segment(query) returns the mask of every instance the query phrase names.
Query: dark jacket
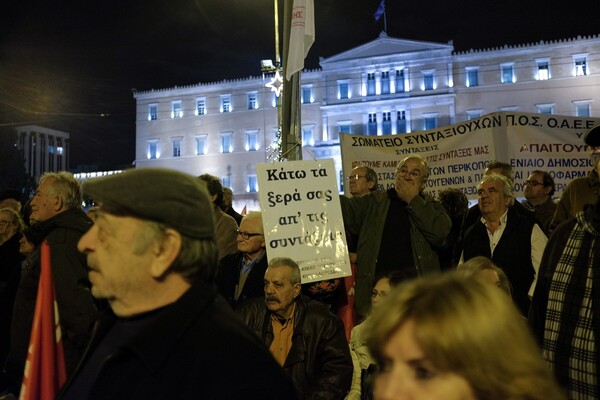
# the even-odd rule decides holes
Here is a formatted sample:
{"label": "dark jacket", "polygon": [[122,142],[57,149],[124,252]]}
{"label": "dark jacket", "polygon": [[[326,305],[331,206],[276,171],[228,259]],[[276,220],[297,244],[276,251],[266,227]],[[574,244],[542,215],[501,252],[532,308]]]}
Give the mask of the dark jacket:
{"label": "dark jacket", "polygon": [[[325,305],[301,295],[297,297],[294,315],[294,331],[292,339],[292,346],[283,367],[293,381],[299,400],[332,400],[343,399],[349,390],[352,378],[353,366],[342,323],[336,316],[330,313]],[[239,312],[245,322],[262,340],[269,348],[273,340],[271,315],[264,302],[264,298],[257,298],[249,301],[240,308]]]}
{"label": "dark jacket", "polygon": [[234,309],[241,304],[249,299],[264,296],[264,277],[268,264],[266,253],[252,268],[249,273],[239,298],[235,301],[235,291],[239,281],[243,257],[243,253],[238,251],[225,256],[219,262],[219,266],[217,274],[217,287],[219,292]]}
{"label": "dark jacket", "polygon": [[5,371],[13,386],[18,385],[13,390],[19,390],[26,359],[35,308],[40,271],[40,245],[43,239],[48,241],[50,248],[52,273],[58,307],[66,366],[68,375],[73,371],[89,341],[92,326],[97,314],[97,309],[89,288],[86,259],[77,249],[77,244],[82,235],[91,227],[91,221],[82,210],[67,210],[45,221],[34,224],[28,232],[28,238],[36,247],[33,253],[23,262],[22,277],[17,291],[11,328],[11,344]]}
{"label": "dark jacket", "polygon": [[[375,274],[382,237],[391,201],[386,190],[378,190],[361,197],[349,198],[345,196],[340,196],[340,200],[345,228],[353,234],[359,234],[359,240],[357,246],[357,268],[355,292],[355,303],[358,314],[362,317],[366,316],[370,311],[371,287]],[[408,204],[407,209],[410,222],[410,232],[411,244],[416,271],[416,275],[421,276],[440,272],[440,267],[437,250],[442,246],[451,228],[451,221],[441,204],[425,194],[417,196]]]}
{"label": "dark jacket", "polygon": [[526,215],[519,214],[515,207],[509,207],[506,226],[492,256],[490,246],[489,239],[485,225],[479,220],[465,231],[464,256],[464,262],[476,256],[484,256],[493,260],[506,274],[513,288],[513,298],[523,315],[527,316],[530,303],[528,293],[535,276],[535,271],[531,259],[531,237],[533,228],[536,223],[535,220]]}
{"label": "dark jacket", "polygon": [[10,329],[15,297],[21,274],[21,263],[24,258],[19,252],[19,241],[22,236],[21,233],[16,233],[0,246],[0,322],[0,352],[0,366],[3,365],[9,350],[10,336]]}
{"label": "dark jacket", "polygon": [[[289,380],[265,347],[238,318],[211,286],[200,283],[196,283],[142,332],[121,345],[118,351],[105,359],[94,382],[90,382],[91,388],[89,400],[124,399],[131,400],[140,399],[194,399],[219,400],[258,399],[282,400],[295,399],[293,388]],[[95,326],[92,339],[80,366],[56,399],[70,398],[68,393],[82,368],[116,320],[116,316],[107,310]]]}

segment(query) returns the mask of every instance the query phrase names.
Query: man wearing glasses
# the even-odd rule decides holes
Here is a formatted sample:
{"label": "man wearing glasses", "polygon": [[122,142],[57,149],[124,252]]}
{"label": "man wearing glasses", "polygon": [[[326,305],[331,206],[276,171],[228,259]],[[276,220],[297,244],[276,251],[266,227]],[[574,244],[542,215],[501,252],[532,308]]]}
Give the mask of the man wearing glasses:
{"label": "man wearing glasses", "polygon": [[427,162],[419,156],[409,156],[397,163],[395,187],[387,190],[377,190],[366,196],[349,198],[345,196],[340,196],[342,212],[346,229],[352,233],[359,234],[357,249],[357,269],[355,303],[359,317],[364,318],[369,311],[371,283],[375,276],[395,270],[399,270],[408,278],[426,275],[440,271],[438,256],[435,250],[441,246],[450,230],[451,221],[441,205],[423,193],[429,175]]}
{"label": "man wearing glasses", "polygon": [[377,185],[378,181],[376,172],[372,169],[366,166],[361,165],[354,168],[351,173],[347,178],[349,191],[352,196],[357,197],[363,196],[377,189]]}
{"label": "man wearing glasses", "polygon": [[263,285],[264,274],[267,268],[267,262],[264,233],[262,223],[262,213],[254,211],[247,214],[243,218],[239,228],[235,230],[237,237],[237,252],[229,254],[220,260],[217,276],[217,286],[220,293],[234,309],[240,304],[251,298],[264,296]]}
{"label": "man wearing glasses", "polygon": [[525,183],[524,196],[526,200],[523,204],[534,213],[537,220],[545,234],[549,237],[549,230],[552,219],[556,210],[557,206],[552,199],[555,189],[554,181],[552,177],[548,172],[537,170],[532,172]]}

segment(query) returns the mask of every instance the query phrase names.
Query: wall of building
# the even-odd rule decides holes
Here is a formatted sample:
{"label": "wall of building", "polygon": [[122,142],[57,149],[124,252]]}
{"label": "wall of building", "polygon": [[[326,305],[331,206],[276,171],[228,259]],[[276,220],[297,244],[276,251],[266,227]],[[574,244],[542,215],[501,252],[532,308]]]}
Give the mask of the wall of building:
{"label": "wall of building", "polygon": [[[455,53],[451,43],[435,43],[393,38],[383,34],[376,40],[322,60],[320,70],[303,72],[302,85],[310,100],[302,104],[302,125],[309,143],[305,143],[304,157],[333,158],[338,169],[339,184],[342,191],[341,156],[339,150],[339,134],[344,131],[355,134],[398,134],[426,129],[428,123],[443,126],[499,110],[514,110],[526,112],[550,112],[567,116],[587,111],[590,117],[600,115],[600,40],[599,36]],[[235,202],[254,202],[257,196],[250,182],[256,174],[255,163],[272,161],[272,147],[277,126],[277,110],[272,92],[265,86],[273,76],[268,74],[261,77],[136,92],[134,96],[137,102],[136,133],[136,167],[166,167],[178,169],[196,175],[210,173],[219,177],[233,190]],[[197,154],[197,137],[206,137],[205,154]],[[223,153],[223,135],[231,134],[231,152]],[[399,90],[395,82],[386,85],[386,81],[394,81],[397,76],[403,76],[404,90]],[[257,134],[257,147],[248,150],[249,134]],[[198,99],[204,99],[205,115],[196,115]],[[469,83],[469,70],[477,69],[477,84]],[[256,93],[256,107],[249,110],[248,101],[251,93]],[[505,83],[507,75],[503,68],[512,65],[513,76]],[[180,154],[173,154],[173,142],[179,140],[181,148]],[[222,111],[224,97],[230,100],[230,112]],[[156,143],[156,158],[150,157],[149,150],[151,143]],[[181,117],[173,115],[176,102],[180,102]],[[582,60],[585,64],[585,73],[577,76]],[[156,106],[155,120],[150,116],[152,104]],[[346,84],[348,96],[339,96]],[[373,85],[374,91],[369,94],[369,84]],[[548,79],[539,78],[546,73]]]}

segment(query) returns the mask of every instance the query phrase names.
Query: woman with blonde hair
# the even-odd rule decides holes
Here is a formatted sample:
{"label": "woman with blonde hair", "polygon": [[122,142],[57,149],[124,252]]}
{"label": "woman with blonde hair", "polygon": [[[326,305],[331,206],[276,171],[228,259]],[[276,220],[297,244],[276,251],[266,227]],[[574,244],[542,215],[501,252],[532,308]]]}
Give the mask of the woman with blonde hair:
{"label": "woman with blonde hair", "polygon": [[562,400],[566,398],[553,379],[526,324],[515,307],[501,291],[490,290],[488,285],[475,278],[466,278],[455,272],[437,276],[418,279],[398,286],[372,314],[368,321],[367,342],[370,352],[379,363],[379,373],[375,381],[374,398],[380,400],[407,398],[414,399],[443,400]]}
{"label": "woman with blonde hair", "polygon": [[504,271],[499,267],[490,259],[484,256],[478,256],[472,258],[465,262],[458,265],[457,270],[464,276],[473,276],[486,282],[491,283],[501,289],[511,297],[512,291],[512,286]]}

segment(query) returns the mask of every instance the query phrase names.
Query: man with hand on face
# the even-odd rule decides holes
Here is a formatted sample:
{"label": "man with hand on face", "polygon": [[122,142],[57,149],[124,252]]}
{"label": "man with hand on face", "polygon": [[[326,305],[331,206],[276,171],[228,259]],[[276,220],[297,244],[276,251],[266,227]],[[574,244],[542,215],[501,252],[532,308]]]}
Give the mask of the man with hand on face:
{"label": "man with hand on face", "polygon": [[299,399],[315,399],[332,400],[343,399],[350,388],[353,366],[341,321],[334,315],[330,313],[325,305],[301,295],[300,269],[297,263],[288,258],[276,258],[271,260],[264,276],[264,298],[251,299],[239,309],[239,313],[246,324],[261,338],[277,361],[291,378]]}
{"label": "man with hand on face", "polygon": [[95,225],[79,240],[78,249],[87,256],[92,292],[96,297],[107,299],[111,306],[97,322],[90,344],[77,370],[57,397],[61,400],[134,399],[294,399],[294,391],[289,381],[263,345],[237,317],[213,287],[218,252],[216,243],[212,207],[205,185],[197,178],[174,170],[144,168],[87,181],[82,189],[100,203]]}
{"label": "man with hand on face", "polygon": [[345,196],[340,196],[341,205],[345,228],[353,234],[360,234],[357,246],[357,269],[355,303],[359,317],[364,318],[370,310],[371,283],[376,276],[398,269],[407,277],[416,277],[439,272],[440,266],[436,249],[442,246],[451,228],[451,221],[440,203],[423,193],[429,174],[427,162],[419,156],[409,156],[397,163],[395,187],[387,190],[377,190],[366,196],[349,198]]}

